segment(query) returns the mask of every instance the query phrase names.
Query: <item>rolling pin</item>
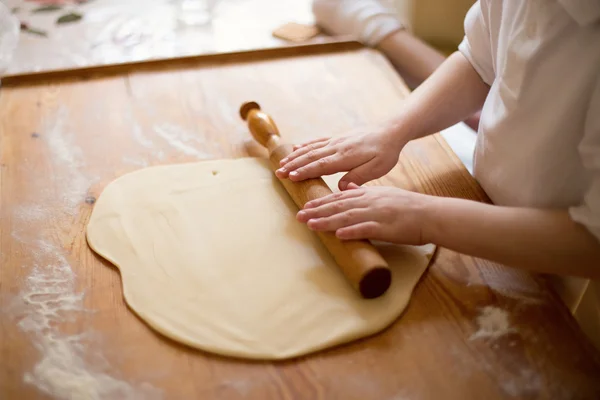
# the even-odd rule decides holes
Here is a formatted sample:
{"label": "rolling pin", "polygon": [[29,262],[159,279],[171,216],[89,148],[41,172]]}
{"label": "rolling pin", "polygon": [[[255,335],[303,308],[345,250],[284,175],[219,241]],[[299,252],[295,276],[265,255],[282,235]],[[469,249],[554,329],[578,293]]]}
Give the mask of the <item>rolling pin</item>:
{"label": "rolling pin", "polygon": [[[384,294],[391,284],[391,272],[387,263],[373,245],[365,240],[353,240],[343,241],[339,239],[331,232],[317,232],[320,239],[334,259],[348,282],[366,299],[376,298]],[[246,102],[241,106],[240,111],[241,118],[246,121],[253,138],[268,150],[271,167],[275,172],[280,166],[280,161],[292,152],[292,145],[281,144],[279,131],[271,117],[262,111],[259,105],[255,102]],[[301,210],[308,201],[310,201],[333,193],[322,178],[317,178],[296,182],[286,179],[280,180],[287,192]]]}

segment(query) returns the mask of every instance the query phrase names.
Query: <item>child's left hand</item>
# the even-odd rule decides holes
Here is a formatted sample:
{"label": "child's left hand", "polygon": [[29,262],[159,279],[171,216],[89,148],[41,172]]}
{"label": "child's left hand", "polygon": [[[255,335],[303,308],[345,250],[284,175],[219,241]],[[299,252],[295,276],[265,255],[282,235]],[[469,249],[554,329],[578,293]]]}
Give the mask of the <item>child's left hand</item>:
{"label": "child's left hand", "polygon": [[329,195],[307,203],[302,211],[298,211],[297,218],[300,222],[306,222],[309,229],[317,231],[335,231],[337,237],[344,240],[355,239],[371,239],[402,244],[419,245],[428,243],[424,234],[426,217],[431,201],[433,197],[396,188],[388,187],[360,187],[351,183],[345,191]]}

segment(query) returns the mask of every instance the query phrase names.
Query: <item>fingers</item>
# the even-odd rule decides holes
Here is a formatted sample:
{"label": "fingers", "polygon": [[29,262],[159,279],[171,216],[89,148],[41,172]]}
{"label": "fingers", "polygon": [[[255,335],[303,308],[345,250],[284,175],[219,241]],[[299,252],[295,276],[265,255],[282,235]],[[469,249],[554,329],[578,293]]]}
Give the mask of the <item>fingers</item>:
{"label": "fingers", "polygon": [[298,157],[303,155],[312,150],[315,150],[323,147],[329,143],[328,137],[323,139],[319,139],[299,145],[293,146],[293,152],[291,153],[280,161],[280,165],[283,166],[287,163],[297,158]]}
{"label": "fingers", "polygon": [[327,157],[321,158],[293,171],[289,172],[289,179],[293,181],[299,181],[311,178],[319,177],[325,175],[330,175],[339,172],[340,170],[344,170],[344,164],[339,155],[334,154]]}
{"label": "fingers", "polygon": [[344,240],[350,240],[371,239],[376,240],[381,237],[381,233],[382,227],[380,223],[375,221],[365,221],[367,222],[358,223],[350,226],[346,226],[341,228],[336,231],[336,235],[339,239]]}
{"label": "fingers", "polygon": [[320,206],[332,202],[350,198],[355,197],[362,196],[364,193],[364,191],[344,191],[346,192],[341,192],[328,195],[318,199],[312,200],[306,203],[304,207],[304,210],[311,208],[319,207]]}
{"label": "fingers", "polygon": [[339,189],[343,191],[347,190],[350,183],[354,183],[357,187],[371,180],[374,175],[375,169],[376,171],[375,165],[374,158],[369,161],[353,169],[341,178],[338,184]]}
{"label": "fingers", "polygon": [[304,143],[295,145],[293,147],[294,150],[296,150],[312,144],[314,144],[325,141],[327,141],[331,138],[325,137],[322,138],[314,139]]}
{"label": "fingers", "polygon": [[317,149],[308,151],[307,153],[292,160],[276,171],[276,175],[281,178],[289,176],[291,180],[297,180],[320,176],[336,172],[334,168],[332,172],[332,168],[331,164],[335,162],[337,158],[335,157],[329,157],[335,154],[336,149],[331,146],[327,146]]}
{"label": "fingers", "polygon": [[369,208],[352,208],[352,209],[326,217],[312,219],[308,220],[307,225],[309,229],[316,231],[335,231],[342,228],[365,222],[370,221],[372,212]]}
{"label": "fingers", "polygon": [[318,207],[310,208],[302,210],[297,213],[297,219],[301,222],[305,223],[312,219],[328,217],[335,214],[341,213],[354,208],[362,208],[360,196],[355,197],[351,197],[340,200],[327,203]]}

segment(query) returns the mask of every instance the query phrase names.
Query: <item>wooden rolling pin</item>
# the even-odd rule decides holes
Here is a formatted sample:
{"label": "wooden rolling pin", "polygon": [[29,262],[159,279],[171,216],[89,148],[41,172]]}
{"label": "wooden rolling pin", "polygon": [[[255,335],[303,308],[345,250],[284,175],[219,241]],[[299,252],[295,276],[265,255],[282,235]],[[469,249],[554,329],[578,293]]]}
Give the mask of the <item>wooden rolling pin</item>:
{"label": "wooden rolling pin", "polygon": [[[339,239],[331,232],[317,232],[318,236],[335,260],[348,281],[363,297],[368,299],[378,297],[385,293],[391,284],[391,272],[386,262],[374,246],[366,240],[355,240],[343,241]],[[261,110],[259,105],[254,102],[247,102],[240,107],[240,114],[243,120],[247,122],[249,129],[255,140],[268,149],[271,166],[274,171],[280,167],[280,160],[292,153],[292,146],[280,144],[280,134],[272,118]],[[308,201],[332,194],[331,190],[321,178],[294,182],[288,179],[282,179],[281,181],[286,190],[298,207],[302,209]]]}

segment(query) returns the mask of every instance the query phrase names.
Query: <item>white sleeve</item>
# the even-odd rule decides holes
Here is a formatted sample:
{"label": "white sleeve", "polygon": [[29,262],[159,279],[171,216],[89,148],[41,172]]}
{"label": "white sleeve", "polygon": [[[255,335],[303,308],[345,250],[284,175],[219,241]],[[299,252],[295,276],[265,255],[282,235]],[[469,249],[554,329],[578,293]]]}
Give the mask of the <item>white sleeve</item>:
{"label": "white sleeve", "polygon": [[600,240],[600,75],[598,75],[594,92],[587,112],[584,135],[578,149],[580,154],[583,165],[591,175],[591,182],[585,194],[582,204],[569,210],[573,220],[583,225]]}
{"label": "white sleeve", "polygon": [[476,1],[471,7],[466,15],[464,23],[465,35],[462,41],[459,45],[458,49],[467,59],[472,65],[485,83],[491,85],[495,78],[493,63],[490,25],[485,13],[482,12],[480,1]]}

